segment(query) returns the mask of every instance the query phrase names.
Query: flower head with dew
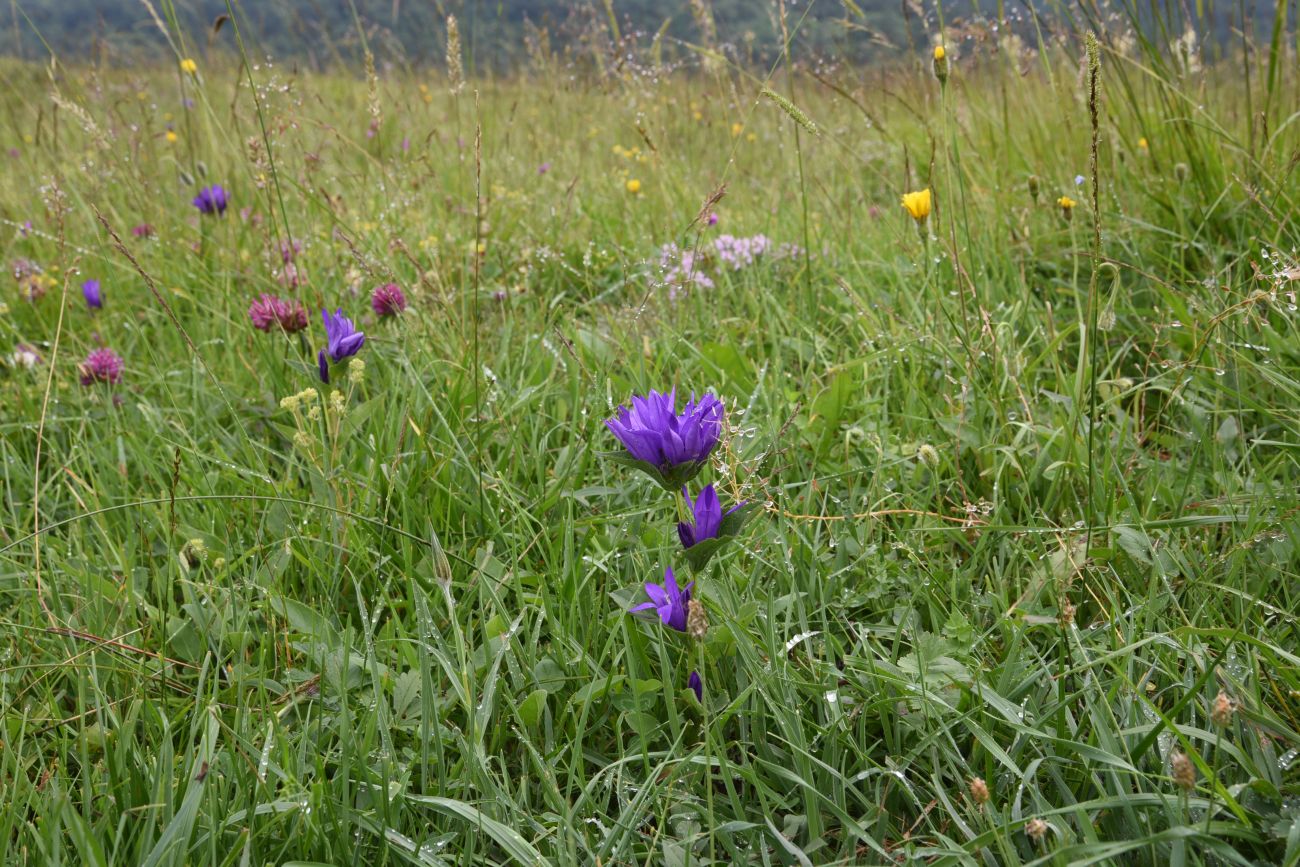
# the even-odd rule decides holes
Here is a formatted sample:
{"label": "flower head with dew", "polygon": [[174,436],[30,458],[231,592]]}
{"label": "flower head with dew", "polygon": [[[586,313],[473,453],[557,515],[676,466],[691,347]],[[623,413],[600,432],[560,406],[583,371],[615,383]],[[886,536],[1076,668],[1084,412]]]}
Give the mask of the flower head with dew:
{"label": "flower head with dew", "polygon": [[322,382],[329,383],[329,362],[336,363],[357,353],[362,347],[365,341],[364,333],[357,330],[353,322],[342,314],[341,307],[331,314],[326,310],[322,310],[322,317],[326,331],[327,347],[318,352],[318,366]]}
{"label": "flower head with dew", "polygon": [[89,353],[84,362],[79,366],[80,382],[83,386],[90,386],[99,383],[115,384],[120,381],[124,365],[123,360],[119,355],[109,348],[97,348]]}
{"label": "flower head with dew", "polygon": [[103,303],[101,281],[91,278],[82,283],[82,292],[88,308],[93,309],[102,309]]}
{"label": "flower head with dew", "polygon": [[254,327],[261,331],[268,332],[277,327],[288,333],[294,333],[305,329],[307,325],[307,311],[297,300],[285,300],[273,295],[264,293],[250,305],[248,312]]}
{"label": "flower head with dew", "polygon": [[375,313],[382,317],[389,317],[398,315],[405,311],[407,306],[407,301],[400,287],[394,283],[385,283],[374,288],[371,297],[371,306]]}
{"label": "flower head with dew", "polygon": [[667,393],[652,390],[645,396],[633,396],[630,407],[619,405],[615,415],[604,423],[627,451],[614,456],[644,471],[669,491],[675,491],[698,474],[719,442],[725,412],[722,402],[709,393],[687,402],[679,413],[676,409],[676,388]]}
{"label": "flower head with dew", "polygon": [[664,625],[679,632],[686,632],[688,609],[694,582],[683,588],[679,588],[675,576],[671,567],[666,567],[663,585],[650,582],[645,583],[644,587],[651,601],[634,606],[629,611],[633,613],[651,610],[655,610]]}
{"label": "flower head with dew", "polygon": [[901,204],[917,223],[922,223],[929,217],[932,207],[932,194],[930,188],[924,190],[906,193],[901,197]]}
{"label": "flower head with dew", "polygon": [[206,215],[223,215],[229,205],[229,195],[221,185],[212,185],[201,189],[192,201],[193,205],[202,213]]}

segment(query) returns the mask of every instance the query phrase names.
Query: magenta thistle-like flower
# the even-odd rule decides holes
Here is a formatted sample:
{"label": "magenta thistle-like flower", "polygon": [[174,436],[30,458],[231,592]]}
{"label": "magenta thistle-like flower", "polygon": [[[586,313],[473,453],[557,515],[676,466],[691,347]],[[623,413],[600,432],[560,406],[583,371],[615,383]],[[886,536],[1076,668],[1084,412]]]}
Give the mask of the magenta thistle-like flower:
{"label": "magenta thistle-like flower", "polygon": [[229,205],[229,196],[222,186],[217,185],[202,188],[192,201],[194,206],[202,213],[206,215],[223,215]]}
{"label": "magenta thistle-like flower", "polygon": [[80,374],[80,381],[83,386],[90,386],[96,383],[117,384],[120,380],[124,364],[122,358],[110,348],[99,348],[90,352],[79,368]]}
{"label": "magenta thistle-like flower", "polygon": [[679,589],[672,568],[666,567],[663,586],[649,581],[645,585],[645,589],[651,601],[632,607],[629,612],[635,613],[652,609],[656,610],[663,624],[679,632],[685,632],[687,627],[687,615],[693,581],[683,589]]}
{"label": "magenta thistle-like flower", "polygon": [[292,333],[303,330],[307,325],[307,312],[301,304],[294,300],[285,300],[273,295],[264,293],[249,306],[249,316],[255,328],[268,333],[274,328],[278,327],[288,333]]}
{"label": "magenta thistle-like flower", "polygon": [[382,317],[398,315],[406,310],[407,302],[403,292],[396,283],[387,283],[378,286],[373,290],[371,298],[371,305],[376,314]]}
{"label": "magenta thistle-like flower", "polygon": [[131,232],[134,237],[141,238],[151,238],[154,233],[153,227],[147,223],[142,223],[132,227]]}

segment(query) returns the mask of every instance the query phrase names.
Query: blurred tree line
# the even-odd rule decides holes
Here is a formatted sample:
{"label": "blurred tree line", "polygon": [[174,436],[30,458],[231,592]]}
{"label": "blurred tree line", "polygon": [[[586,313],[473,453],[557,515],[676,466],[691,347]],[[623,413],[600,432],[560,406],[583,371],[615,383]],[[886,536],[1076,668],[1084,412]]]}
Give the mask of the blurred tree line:
{"label": "blurred tree line", "polygon": [[[769,64],[781,53],[784,32],[790,34],[792,52],[799,57],[870,60],[927,46],[939,28],[939,11],[933,0],[644,0],[237,0],[231,0],[249,56],[259,60],[268,56],[318,67],[337,62],[355,63],[369,47],[379,63],[433,67],[444,63],[447,15],[458,18],[467,72],[502,73],[526,63],[617,65],[634,47],[668,63],[698,60],[701,46],[748,64]],[[184,40],[180,52],[201,56],[210,49],[236,50],[233,25],[214,26],[227,11],[227,0],[9,0],[9,19],[0,31],[0,53],[42,60],[53,50],[65,63],[74,60],[127,64],[170,57],[159,23]],[[943,3],[943,23],[987,35],[1011,28],[1031,42],[1039,33],[1051,33],[1053,21],[1066,28],[1102,24],[1125,17],[1101,0],[953,0]],[[1246,0],[1242,6],[1200,0],[1192,12],[1174,2],[1158,2],[1160,19],[1149,28],[1184,30],[1183,14],[1193,15],[1198,32],[1230,38],[1241,14],[1267,31],[1276,5],[1270,0]]]}

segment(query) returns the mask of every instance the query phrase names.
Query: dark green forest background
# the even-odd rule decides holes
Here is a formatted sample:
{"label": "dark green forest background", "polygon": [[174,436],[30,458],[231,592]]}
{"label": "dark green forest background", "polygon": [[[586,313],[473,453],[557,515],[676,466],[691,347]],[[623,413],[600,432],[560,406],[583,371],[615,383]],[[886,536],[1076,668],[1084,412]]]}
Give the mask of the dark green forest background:
{"label": "dark green forest background", "polygon": [[[446,16],[458,17],[468,72],[506,72],[528,58],[548,57],[559,63],[580,63],[601,55],[615,62],[632,54],[619,48],[646,48],[657,43],[660,60],[689,62],[698,56],[687,45],[711,45],[738,62],[769,63],[781,49],[778,0],[352,0],[231,0],[250,56],[289,59],[319,68],[335,62],[353,63],[368,47],[381,64],[440,65],[444,62]],[[1243,14],[1250,37],[1265,41],[1276,5],[1270,0],[1175,2],[1164,0],[954,0],[937,7],[934,0],[786,0],[787,20],[796,56],[867,61],[929,45],[942,22],[967,39],[993,38],[1009,29],[1031,42],[1123,20],[1126,3],[1150,18],[1152,6],[1160,11],[1158,29],[1194,30],[1219,46],[1239,36]],[[6,20],[0,31],[0,53],[36,60],[55,52],[63,62],[86,61],[128,64],[159,57],[166,45],[148,5],[168,27],[186,33],[185,53],[200,56],[211,50],[235,50],[233,27],[225,26],[214,32],[213,23],[228,10],[224,0],[68,0],[7,0]],[[713,26],[699,14],[702,8],[710,12]]]}

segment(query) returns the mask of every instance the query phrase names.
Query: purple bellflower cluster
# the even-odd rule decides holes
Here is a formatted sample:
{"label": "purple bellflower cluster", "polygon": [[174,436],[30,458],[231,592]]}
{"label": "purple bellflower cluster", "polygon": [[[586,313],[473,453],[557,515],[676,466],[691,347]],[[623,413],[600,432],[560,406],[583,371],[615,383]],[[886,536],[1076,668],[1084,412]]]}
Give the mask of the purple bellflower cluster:
{"label": "purple bellflower cluster", "polygon": [[[614,460],[643,471],[675,496],[680,489],[682,519],[676,524],[683,555],[694,573],[701,574],[714,554],[741,530],[749,512],[744,502],[725,510],[713,484],[704,485],[693,500],[688,483],[704,469],[721,438],[726,411],[721,401],[711,393],[691,398],[678,411],[675,388],[667,392],[651,391],[645,396],[633,396],[630,406],[620,406],[605,423],[625,450],[608,455]],[[665,628],[701,639],[707,634],[707,618],[699,598],[692,598],[695,581],[680,585],[671,566],[666,566],[662,583],[646,582],[643,586],[649,600],[630,607],[631,614],[654,612]],[[703,679],[698,671],[692,671],[686,685],[703,701]]]}

